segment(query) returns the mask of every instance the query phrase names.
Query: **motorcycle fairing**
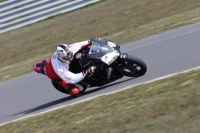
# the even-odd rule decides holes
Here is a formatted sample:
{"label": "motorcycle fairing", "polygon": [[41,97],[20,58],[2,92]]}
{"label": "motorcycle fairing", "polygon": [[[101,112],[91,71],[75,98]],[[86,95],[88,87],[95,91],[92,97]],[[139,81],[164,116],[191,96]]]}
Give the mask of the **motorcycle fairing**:
{"label": "motorcycle fairing", "polygon": [[114,52],[110,52],[112,53],[109,53],[105,55],[100,58],[102,62],[103,62],[109,65],[113,63],[119,56],[121,54]]}

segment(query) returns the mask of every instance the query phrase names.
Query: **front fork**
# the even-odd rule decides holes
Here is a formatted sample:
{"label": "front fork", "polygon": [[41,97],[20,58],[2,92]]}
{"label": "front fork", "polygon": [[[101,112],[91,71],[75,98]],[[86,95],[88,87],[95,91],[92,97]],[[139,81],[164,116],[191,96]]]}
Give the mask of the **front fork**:
{"label": "front fork", "polygon": [[118,60],[116,69],[117,69],[118,72],[123,75],[124,72],[129,72],[130,70],[124,68],[124,64],[125,66],[124,61],[127,57],[129,55],[126,53],[121,53]]}

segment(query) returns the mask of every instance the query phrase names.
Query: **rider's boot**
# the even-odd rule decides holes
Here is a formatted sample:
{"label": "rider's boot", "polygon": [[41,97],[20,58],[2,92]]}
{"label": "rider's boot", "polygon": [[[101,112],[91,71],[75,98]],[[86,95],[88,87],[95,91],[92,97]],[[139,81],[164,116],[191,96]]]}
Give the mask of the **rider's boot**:
{"label": "rider's boot", "polygon": [[36,62],[33,66],[33,70],[34,68],[35,72],[40,73],[46,75],[45,68],[46,64],[46,60],[44,60],[42,61]]}

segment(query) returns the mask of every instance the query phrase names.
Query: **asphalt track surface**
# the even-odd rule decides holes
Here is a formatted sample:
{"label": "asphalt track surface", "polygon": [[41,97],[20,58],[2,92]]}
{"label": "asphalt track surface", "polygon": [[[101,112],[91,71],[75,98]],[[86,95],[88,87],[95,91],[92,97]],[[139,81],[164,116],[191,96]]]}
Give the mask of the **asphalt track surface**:
{"label": "asphalt track surface", "polygon": [[191,25],[174,30],[158,35],[122,46],[121,48],[122,52],[126,52],[129,54],[140,58],[146,62],[148,68],[147,72],[144,76],[137,78],[131,78],[125,77],[119,80],[104,87],[96,88],[90,88],[82,95],[77,98],[73,99],[66,95],[55,90],[48,78],[42,75],[33,72],[24,76],[5,82],[0,83],[0,124],[14,120],[26,116],[39,113],[50,109],[64,105],[70,104],[90,97],[114,91],[132,85],[149,81],[160,77],[194,68],[200,66],[200,22],[195,24]]}

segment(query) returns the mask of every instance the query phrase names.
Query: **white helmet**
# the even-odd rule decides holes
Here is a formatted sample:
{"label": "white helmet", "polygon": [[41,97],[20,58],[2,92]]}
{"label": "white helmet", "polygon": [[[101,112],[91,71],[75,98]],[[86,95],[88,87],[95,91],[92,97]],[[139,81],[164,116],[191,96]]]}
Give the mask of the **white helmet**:
{"label": "white helmet", "polygon": [[56,52],[58,59],[65,63],[67,62],[71,62],[73,58],[73,52],[72,52],[67,44],[59,44],[56,49]]}

